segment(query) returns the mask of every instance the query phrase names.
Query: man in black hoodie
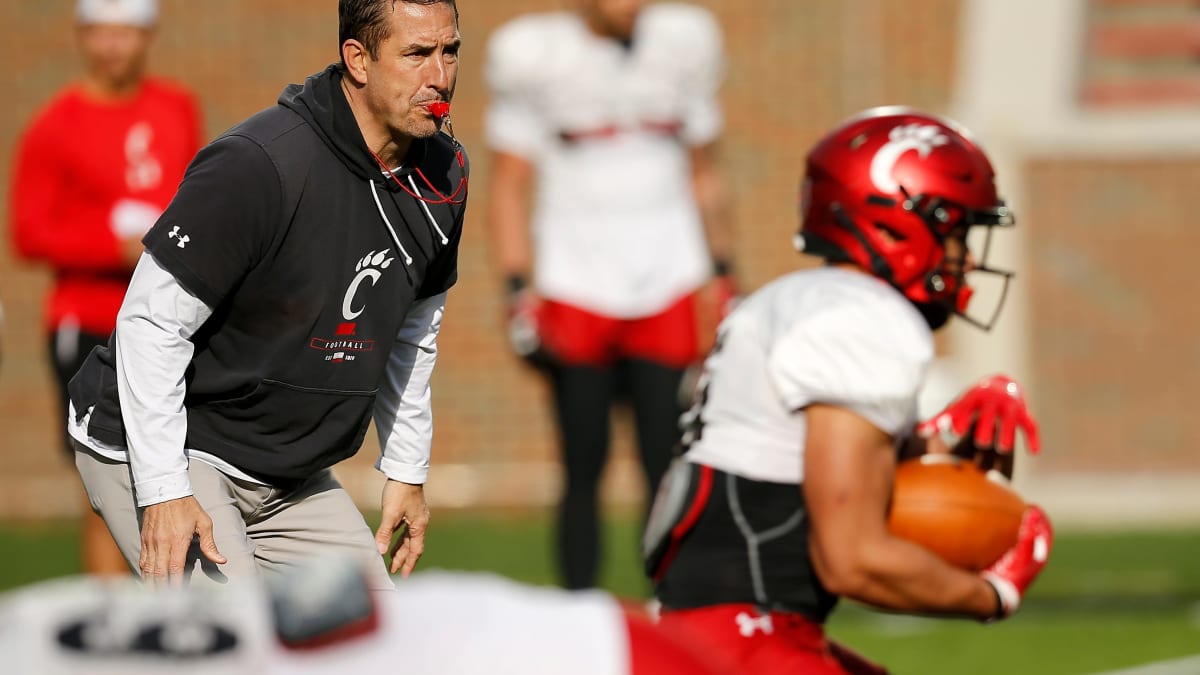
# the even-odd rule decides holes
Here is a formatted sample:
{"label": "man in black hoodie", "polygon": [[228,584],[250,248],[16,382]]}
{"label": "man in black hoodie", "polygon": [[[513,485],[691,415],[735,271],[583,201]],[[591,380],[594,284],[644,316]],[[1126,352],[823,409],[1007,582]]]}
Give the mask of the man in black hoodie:
{"label": "man in black hoodie", "polygon": [[[71,383],[69,430],[76,443],[76,461],[94,509],[103,516],[131,567],[150,580],[216,581],[281,571],[318,552],[349,554],[360,560],[376,589],[392,587],[381,555],[390,554],[390,572],[408,576],[422,553],[428,512],[424,496],[432,429],[429,384],[446,293],[455,281],[468,175],[465,150],[443,129],[457,74],[460,38],[455,0],[340,0],[339,7],[341,62],[283,91],[276,106],[254,115],[199,152],[170,206],[144,240],[145,247],[108,347],[96,349]],[[382,522],[374,537],[329,468],[356,453],[374,416],[383,452],[377,466],[387,477],[381,501]]]}

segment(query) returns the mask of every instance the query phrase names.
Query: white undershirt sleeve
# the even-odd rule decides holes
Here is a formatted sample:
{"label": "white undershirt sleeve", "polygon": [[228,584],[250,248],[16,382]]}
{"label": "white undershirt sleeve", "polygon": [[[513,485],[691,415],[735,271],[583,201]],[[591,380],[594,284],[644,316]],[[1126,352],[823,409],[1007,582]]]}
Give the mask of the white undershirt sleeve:
{"label": "white undershirt sleeve", "polygon": [[429,471],[433,425],[430,380],[437,357],[437,338],[445,308],[446,293],[442,293],[413,303],[401,327],[390,355],[385,377],[376,398],[374,418],[382,451],[376,467],[390,479],[411,484],[424,484]]}
{"label": "white undershirt sleeve", "polygon": [[212,309],[187,290],[147,252],[140,258],[117,318],[115,346],[115,368],[135,497],[138,505],[143,507],[193,494],[187,472],[188,462],[184,449],[187,427],[184,401],[186,392],[185,373],[194,351],[190,338],[212,313]]}

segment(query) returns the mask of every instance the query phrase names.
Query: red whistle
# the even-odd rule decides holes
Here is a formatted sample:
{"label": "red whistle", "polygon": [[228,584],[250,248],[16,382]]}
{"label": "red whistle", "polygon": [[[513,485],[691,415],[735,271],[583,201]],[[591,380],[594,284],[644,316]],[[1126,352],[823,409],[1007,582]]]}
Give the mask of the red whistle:
{"label": "red whistle", "polygon": [[448,116],[450,109],[450,103],[438,101],[427,105],[426,108],[436,119],[440,120]]}

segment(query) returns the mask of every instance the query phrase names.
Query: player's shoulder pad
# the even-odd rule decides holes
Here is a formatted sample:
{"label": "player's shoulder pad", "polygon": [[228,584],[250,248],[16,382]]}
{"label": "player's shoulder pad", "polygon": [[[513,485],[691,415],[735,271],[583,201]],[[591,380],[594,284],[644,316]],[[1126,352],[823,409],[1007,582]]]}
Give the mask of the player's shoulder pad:
{"label": "player's shoulder pad", "polygon": [[[839,343],[848,349],[861,349],[883,358],[897,358],[923,361],[932,358],[933,350],[932,333],[916,308],[896,290],[875,278],[858,274],[841,278],[830,275],[816,288],[825,298],[821,308],[802,321],[808,324],[807,330],[815,330],[843,336]],[[864,353],[863,358],[870,358],[870,353]]]}
{"label": "player's shoulder pad", "polygon": [[664,42],[675,45],[696,57],[719,58],[722,48],[722,32],[716,17],[707,9],[694,5],[679,3],[663,3],[646,6],[639,20],[639,31],[643,31],[646,38],[655,42]]}
{"label": "player's shoulder pad", "polygon": [[494,31],[487,44],[485,73],[488,84],[497,92],[509,92],[533,86],[544,71],[548,56],[578,40],[579,18],[571,12],[563,11],[529,14],[518,17],[504,24]]}
{"label": "player's shoulder pad", "polygon": [[[775,306],[769,315],[777,324],[772,332],[777,336],[769,357],[777,383],[791,403],[815,400],[842,402],[861,402],[887,400],[902,401],[915,394],[934,353],[932,334],[915,308],[898,292],[873,278],[852,276],[832,270],[812,270],[788,276],[774,295]],[[805,294],[806,300],[798,304],[788,296],[789,292]]]}

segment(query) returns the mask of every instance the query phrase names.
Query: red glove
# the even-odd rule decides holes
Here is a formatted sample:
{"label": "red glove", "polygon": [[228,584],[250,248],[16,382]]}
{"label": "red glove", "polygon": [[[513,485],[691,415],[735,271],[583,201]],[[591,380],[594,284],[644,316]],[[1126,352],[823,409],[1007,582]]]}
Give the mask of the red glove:
{"label": "red glove", "polygon": [[1000,601],[999,611],[993,620],[1011,616],[1019,607],[1022,597],[1046,564],[1052,547],[1053,533],[1048,517],[1039,507],[1032,505],[1025,510],[1018,533],[1017,543],[996,562],[982,573],[983,578],[992,585]]}
{"label": "red glove", "polygon": [[[952,447],[975,424],[974,444],[983,450],[994,446],[999,453],[1010,453],[1014,447],[1017,428],[1023,431],[1032,454],[1040,452],[1040,441],[1038,426],[1029,411],[1022,387],[1006,375],[993,375],[980,381],[936,415],[917,426],[917,433],[927,439],[939,433],[950,437],[947,441]],[[995,432],[998,425],[1000,430],[998,439]]]}

